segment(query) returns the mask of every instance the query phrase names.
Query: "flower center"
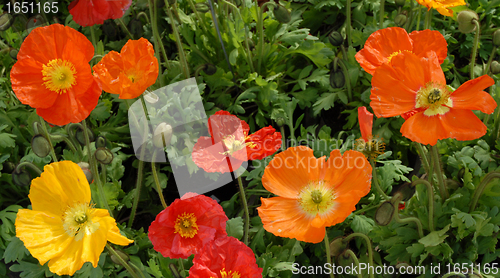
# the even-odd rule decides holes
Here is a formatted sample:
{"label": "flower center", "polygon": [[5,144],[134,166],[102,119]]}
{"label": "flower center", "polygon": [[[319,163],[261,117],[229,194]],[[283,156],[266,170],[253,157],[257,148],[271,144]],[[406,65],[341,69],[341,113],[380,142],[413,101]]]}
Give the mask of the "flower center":
{"label": "flower center", "polygon": [[429,116],[439,115],[443,115],[448,112],[453,105],[452,99],[450,97],[451,93],[447,87],[442,85],[433,83],[431,82],[425,87],[421,89],[417,92],[416,103],[415,108],[425,108],[424,115]]}
{"label": "flower center", "polygon": [[[221,276],[219,277],[224,278],[239,278],[241,277],[240,273],[236,271],[232,271],[226,272],[225,268],[220,271]],[[212,278],[217,278],[215,277],[209,277]]]}
{"label": "flower center", "polygon": [[175,222],[174,229],[175,227],[175,233],[179,233],[183,238],[192,238],[197,234],[198,228],[196,221],[197,219],[193,213],[189,213],[184,212],[184,213],[178,216]]}
{"label": "flower center", "polygon": [[257,145],[253,142],[249,141],[250,142],[245,142],[245,141],[250,139],[250,136],[245,136],[241,139],[239,140],[238,141],[234,135],[229,135],[225,137],[224,136],[223,142],[227,149],[227,151],[220,154],[226,155],[230,155],[237,151],[241,150],[242,149],[246,146],[248,146],[252,148],[253,148]]}
{"label": "flower center", "polygon": [[76,241],[81,240],[84,235],[89,235],[96,231],[100,225],[99,223],[93,223],[91,217],[92,211],[95,209],[87,203],[83,204],[77,204],[72,207],[67,208],[63,214],[63,226],[67,234],[75,238]]}
{"label": "flower center", "polygon": [[[387,57],[388,61],[386,62],[389,63],[392,59],[392,58],[401,53],[403,52],[400,50],[395,52],[394,52]],[[402,50],[409,53],[412,53],[412,51],[406,50]]]}
{"label": "flower center", "polygon": [[379,138],[375,137],[370,137],[368,141],[366,141],[362,138],[357,139],[354,144],[355,148],[354,149],[361,152],[368,158],[375,159],[380,155],[384,153],[385,149],[385,144]]}
{"label": "flower center", "polygon": [[60,94],[65,93],[70,89],[76,84],[76,77],[75,79],[76,71],[74,65],[70,62],[66,60],[58,59],[53,59],[48,63],[42,66],[42,72],[44,84],[47,89],[54,91]]}
{"label": "flower center", "polygon": [[325,181],[315,181],[317,182],[312,182],[307,186],[299,192],[298,200],[301,207],[304,211],[312,215],[316,215],[318,213],[324,213],[330,210],[335,203],[335,195],[333,191],[325,186]]}

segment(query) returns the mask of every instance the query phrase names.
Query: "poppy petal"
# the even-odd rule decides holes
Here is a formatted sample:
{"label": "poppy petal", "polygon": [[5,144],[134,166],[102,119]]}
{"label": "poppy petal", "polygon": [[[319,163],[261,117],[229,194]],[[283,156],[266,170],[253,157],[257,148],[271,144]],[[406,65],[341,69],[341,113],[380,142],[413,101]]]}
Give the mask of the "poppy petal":
{"label": "poppy petal", "polygon": [[368,112],[367,108],[363,106],[364,107],[358,107],[358,120],[360,125],[360,129],[362,137],[365,142],[368,142],[372,136],[373,118],[373,114],[369,112]]}
{"label": "poppy petal", "polygon": [[494,80],[486,74],[482,76],[468,81],[463,84],[456,90],[451,94],[451,98],[453,102],[453,108],[457,109],[478,110],[482,111],[484,113],[489,114],[493,113],[497,105],[495,101],[491,96],[491,95],[483,91],[486,88],[495,84]]}
{"label": "poppy petal", "polygon": [[447,44],[446,40],[443,36],[439,31],[424,30],[420,31],[414,31],[409,34],[409,36],[413,43],[413,53],[420,57],[427,57],[430,51],[434,51],[438,58],[440,65],[446,59],[447,55]]}
{"label": "poppy petal", "polygon": [[[340,150],[333,150],[331,153],[324,170],[324,179],[327,184],[334,189],[334,193],[339,196],[347,193],[348,192],[355,193],[354,195],[360,198],[369,193],[371,185],[372,169],[371,165],[363,154],[359,152],[350,150],[341,155]],[[356,203],[360,200],[358,199]]]}
{"label": "poppy petal", "polygon": [[253,147],[247,146],[246,151],[248,156],[248,160],[259,160],[264,158],[274,153],[281,147],[282,139],[280,132],[275,132],[274,128],[270,126],[265,127],[250,135],[248,141],[253,143],[254,145]]}

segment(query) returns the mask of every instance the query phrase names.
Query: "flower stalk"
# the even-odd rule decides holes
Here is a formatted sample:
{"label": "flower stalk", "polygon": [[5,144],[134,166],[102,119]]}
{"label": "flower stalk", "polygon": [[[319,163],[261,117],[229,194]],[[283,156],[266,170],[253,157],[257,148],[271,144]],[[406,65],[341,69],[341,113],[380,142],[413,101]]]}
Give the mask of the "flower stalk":
{"label": "flower stalk", "polygon": [[[434,161],[434,172],[436,173],[437,177],[440,194],[443,199],[444,200],[448,198],[448,193],[446,189],[444,180],[442,170],[440,159],[439,152],[437,145],[435,145],[431,147],[432,154],[432,158]],[[428,177],[432,179],[432,176]]]}
{"label": "flower stalk", "polygon": [[473,198],[470,206],[469,213],[471,213],[475,210],[477,203],[483,192],[485,188],[493,179],[497,179],[500,178],[500,172],[491,172],[487,174],[479,185],[474,192]]}
{"label": "flower stalk", "polygon": [[434,191],[432,186],[428,181],[421,179],[419,179],[412,182],[412,186],[416,186],[418,184],[422,184],[426,186],[427,187],[428,201],[429,209],[428,213],[429,221],[429,229],[431,232],[434,231]]}
{"label": "flower stalk", "polygon": [[370,159],[370,163],[372,168],[372,183],[379,194],[382,198],[386,200],[390,200],[390,197],[385,194],[385,193],[381,188],[378,183],[378,179],[376,171],[375,163],[373,159]]}
{"label": "flower stalk", "polygon": [[[327,263],[330,265],[332,265],[331,252],[330,248],[330,244],[328,236],[328,232],[326,230],[324,240],[326,253]],[[330,278],[334,278],[334,276],[333,272],[330,272]]]}
{"label": "flower stalk", "polygon": [[[353,238],[355,237],[359,237],[365,240],[367,249],[368,251],[368,261],[369,265],[374,265],[373,258],[373,253],[371,241],[368,237],[368,236],[362,233],[353,233],[346,237],[345,237],[343,241],[347,243],[348,242]],[[370,278],[374,278],[374,274],[372,271],[370,274],[369,272]]]}
{"label": "flower stalk", "polygon": [[[119,261],[121,265],[125,267],[125,268],[130,274],[133,278],[142,278],[138,276],[130,265],[126,262],[123,259],[109,244],[106,244],[106,248],[111,254],[115,256],[118,261]],[[143,275],[142,277],[144,277]]]}
{"label": "flower stalk", "polygon": [[163,195],[162,190],[157,173],[155,160],[156,160],[157,151],[155,150],[153,153],[151,167],[152,167],[152,171],[153,177],[160,200],[164,209],[168,208],[167,207],[167,205]]}
{"label": "flower stalk", "polygon": [[474,69],[477,52],[479,45],[480,41],[480,24],[478,20],[474,19],[472,19],[472,23],[476,25],[474,41],[471,59],[470,64],[470,79],[474,79]]}
{"label": "flower stalk", "polygon": [[174,17],[170,8],[170,6],[167,0],[165,0],[165,4],[168,8],[166,10],[171,23],[172,29],[173,30],[177,46],[179,55],[179,59],[186,79],[190,78],[189,70],[189,66],[187,62],[184,50],[182,43],[181,38],[177,29],[177,28]]}
{"label": "flower stalk", "polygon": [[249,213],[248,206],[246,198],[246,196],[241,178],[241,176],[239,176],[238,179],[238,183],[241,199],[244,210],[245,217],[244,222],[244,241],[245,245],[248,245],[248,241],[249,223]]}

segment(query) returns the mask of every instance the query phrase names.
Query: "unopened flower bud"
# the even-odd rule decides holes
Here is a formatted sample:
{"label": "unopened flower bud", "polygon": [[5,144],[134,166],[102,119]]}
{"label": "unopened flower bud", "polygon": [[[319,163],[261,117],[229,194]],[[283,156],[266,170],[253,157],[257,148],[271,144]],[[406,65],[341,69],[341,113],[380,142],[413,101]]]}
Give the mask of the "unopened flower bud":
{"label": "unopened flower bud", "polygon": [[[128,262],[129,260],[129,256],[125,253],[120,250],[114,249],[114,250],[123,261]],[[115,264],[122,265],[122,264],[118,258],[113,254],[110,255],[111,259]]]}
{"label": "unopened flower bud", "polygon": [[285,119],[282,117],[278,117],[276,120],[276,125],[277,123],[278,127],[282,127],[285,123]]}
{"label": "unopened flower bud", "polygon": [[403,7],[405,4],[406,0],[395,0],[395,4],[398,6]]}
{"label": "unopened flower bud", "polygon": [[49,154],[51,149],[50,144],[46,138],[43,135],[39,134],[33,137],[31,142],[31,146],[34,153],[39,157],[45,157]]}
{"label": "unopened flower bud", "polygon": [[[492,74],[496,74],[500,73],[500,63],[496,61],[493,61],[491,64],[490,69],[492,73]],[[463,177],[463,174],[462,175]]]}
{"label": "unopened flower bud", "polygon": [[394,215],[394,207],[392,203],[388,201],[386,201],[380,205],[375,214],[375,220],[379,226],[385,226],[389,224],[392,220]]}
{"label": "unopened flower bud", "polygon": [[401,27],[405,25],[407,18],[407,16],[403,14],[399,14],[395,17],[394,22],[397,27]]}
{"label": "unopened flower bud", "polygon": [[277,20],[282,23],[289,23],[291,20],[291,15],[289,11],[284,7],[280,5],[278,5],[278,7],[273,10],[274,15]]}
{"label": "unopened flower bud", "polygon": [[330,75],[330,84],[332,88],[343,88],[345,85],[345,77],[343,72],[341,68],[339,67],[338,66],[337,70],[331,70]]}
{"label": "unopened flower bud", "polygon": [[205,13],[209,11],[210,10],[209,6],[205,3],[196,3],[195,6],[196,11],[201,13]]}
{"label": "unopened flower bud", "polygon": [[411,185],[411,183],[406,182],[398,188],[396,193],[394,195],[395,199],[398,195],[401,195],[400,199],[398,196],[399,201],[406,201],[410,199],[415,193],[415,187]]}
{"label": "unopened flower bud", "polygon": [[[78,142],[83,146],[85,146],[86,145],[85,136],[83,129],[79,128],[76,131],[75,136]],[[89,135],[89,141],[92,142],[94,141],[94,137],[93,132],[89,129],[87,127],[87,131]]]}
{"label": "unopened flower bud", "polygon": [[154,132],[153,143],[155,147],[159,148],[163,148],[169,145],[172,135],[172,129],[171,125],[161,122],[156,128]]}
{"label": "unopened flower bud", "polygon": [[212,75],[216,73],[217,71],[217,69],[215,65],[208,63],[209,64],[205,64],[203,70],[207,75]]}
{"label": "unopened flower bud", "polygon": [[95,153],[95,159],[101,163],[106,165],[111,163],[113,159],[113,155],[109,149],[105,148],[98,148]]}
{"label": "unopened flower bud", "polygon": [[14,18],[10,13],[5,13],[1,15],[0,16],[0,31],[5,31],[10,28],[12,24],[13,24],[15,19]]}
{"label": "unopened flower bud", "polygon": [[95,147],[98,148],[105,148],[107,143],[106,138],[104,136],[98,135],[100,136],[97,136],[95,143]]}
{"label": "unopened flower bud", "polygon": [[332,31],[328,37],[329,42],[334,46],[339,46],[343,44],[344,40],[344,39],[340,33],[336,31]]}
{"label": "unopened flower bud", "polygon": [[336,257],[343,253],[346,248],[347,248],[347,244],[344,242],[344,238],[340,236],[334,239],[330,242],[330,253],[332,257]]}
{"label": "unopened flower bud", "polygon": [[350,249],[345,249],[344,252],[337,257],[337,265],[342,267],[351,266],[355,264],[354,258],[351,256],[355,256]]}
{"label": "unopened flower bud", "polygon": [[25,169],[21,167],[19,168],[21,169],[17,168],[12,172],[12,180],[14,184],[21,187],[25,187],[30,186],[32,178],[30,173]]}
{"label": "unopened flower bud", "polygon": [[11,50],[10,48],[9,54],[12,59],[17,60],[17,56],[19,51],[17,50],[19,49],[12,48]]}
{"label": "unopened flower bud", "polygon": [[498,47],[500,47],[500,29],[497,29],[493,34],[493,44]]}
{"label": "unopened flower bud", "polygon": [[79,162],[78,164],[84,173],[89,184],[91,184],[93,181],[93,176],[90,169],[90,165],[88,163],[84,162]]}
{"label": "unopened flower bud", "polygon": [[39,14],[36,15],[28,19],[28,21],[26,24],[26,29],[29,32],[34,29],[41,26],[44,26],[46,23],[45,19]]}
{"label": "unopened flower bud", "polygon": [[479,20],[479,18],[476,12],[469,10],[465,10],[461,12],[457,15],[457,20],[459,24],[458,28],[461,32],[465,34],[473,32],[476,28],[476,24],[473,22]]}

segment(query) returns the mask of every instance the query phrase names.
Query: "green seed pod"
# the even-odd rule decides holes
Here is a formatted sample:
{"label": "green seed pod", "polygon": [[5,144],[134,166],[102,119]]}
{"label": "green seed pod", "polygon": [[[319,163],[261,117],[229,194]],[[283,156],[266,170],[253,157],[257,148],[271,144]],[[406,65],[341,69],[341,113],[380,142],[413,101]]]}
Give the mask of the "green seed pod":
{"label": "green seed pod", "polygon": [[22,168],[23,169],[17,169],[17,168],[13,171],[12,176],[12,180],[14,184],[21,187],[25,187],[30,186],[32,179],[31,175],[26,169]]}
{"label": "green seed pod", "polygon": [[212,75],[216,73],[217,71],[217,69],[215,65],[211,64],[205,64],[203,70],[207,75]]}
{"label": "green seed pod", "polygon": [[280,5],[278,5],[278,7],[273,10],[274,15],[277,20],[282,23],[289,23],[291,20],[291,15],[289,11],[284,7]]}
{"label": "green seed pod", "polygon": [[407,16],[403,14],[399,14],[395,17],[394,22],[397,27],[401,27],[404,26],[407,20]]}
{"label": "green seed pod", "polygon": [[143,29],[143,25],[141,21],[137,19],[133,18],[135,19],[130,20],[129,25],[128,23],[128,28],[135,39],[138,39],[142,37],[144,32]]}
{"label": "green seed pod", "polygon": [[395,0],[395,4],[400,7],[403,7],[405,4],[406,0]]}
{"label": "green seed pod", "polygon": [[395,210],[393,205],[391,202],[387,201],[380,205],[375,214],[375,220],[379,226],[385,226],[389,224],[392,220],[394,215]]}
{"label": "green seed pod", "polygon": [[90,165],[88,163],[84,162],[79,162],[78,164],[84,173],[89,184],[91,184],[93,181],[93,176],[90,170]]}
{"label": "green seed pod", "polygon": [[500,47],[500,29],[497,29],[493,34],[493,44],[498,47]]}
{"label": "green seed pod", "polygon": [[163,148],[169,145],[172,135],[172,129],[171,125],[161,122],[156,128],[154,132],[153,143],[155,147],[159,148]]}
{"label": "green seed pod", "polygon": [[9,51],[9,54],[12,59],[17,60],[17,56],[19,51],[18,50],[18,49],[11,48]]}
{"label": "green seed pod", "polygon": [[209,11],[210,10],[209,6],[205,3],[196,3],[195,6],[196,11],[201,13],[205,13]]}
{"label": "green seed pod", "polygon": [[344,238],[340,236],[334,239],[330,242],[330,253],[332,257],[336,257],[343,253],[346,248],[347,248],[347,244],[344,242]]}
{"label": "green seed pod", "polygon": [[277,123],[278,127],[282,127],[285,123],[285,119],[282,117],[278,117],[276,120],[276,125]]}
{"label": "green seed pod", "polygon": [[458,28],[461,32],[465,34],[473,32],[476,28],[474,21],[478,21],[480,19],[479,18],[476,12],[469,10],[465,10],[461,12],[457,15],[457,20],[459,24]]}
{"label": "green seed pod", "polygon": [[98,136],[97,137],[95,143],[95,147],[98,148],[105,148],[107,143],[106,138],[104,136],[100,135]]}
{"label": "green seed pod", "polygon": [[[86,145],[84,131],[83,133],[83,129],[79,128],[76,130],[75,137],[79,143],[83,146],[85,146]],[[94,137],[93,132],[89,129],[87,127],[87,129],[89,136],[89,141],[92,142],[94,141]]]}
{"label": "green seed pod", "polygon": [[344,40],[344,39],[340,33],[336,31],[332,31],[328,37],[329,42],[334,46],[339,46],[343,44]]}
{"label": "green seed pod", "polygon": [[38,14],[28,19],[28,21],[26,24],[26,29],[29,32],[34,29],[38,27],[46,25],[46,22],[42,16]]}
{"label": "green seed pod", "polygon": [[0,15],[0,31],[5,31],[11,27],[14,22],[14,18],[11,14],[7,13],[3,13],[5,14]]}
{"label": "green seed pod", "polygon": [[95,159],[101,163],[106,165],[111,163],[113,159],[113,155],[109,149],[105,148],[98,148],[95,153]]}
{"label": "green seed pod", "polygon": [[39,134],[33,137],[31,142],[31,146],[34,153],[39,157],[45,157],[50,154],[51,147],[49,142],[43,135]]}
{"label": "green seed pod", "polygon": [[[500,73],[500,63],[496,61],[493,61],[491,64],[490,69],[492,73],[492,74],[496,74]],[[462,175],[463,177],[463,174]]]}
{"label": "green seed pod", "polygon": [[[114,250],[123,261],[128,262],[129,260],[129,256],[127,254],[120,250],[114,249]],[[116,264],[121,265],[121,263],[119,259],[113,254],[111,254],[111,260]]]}
{"label": "green seed pod", "polygon": [[342,68],[338,67],[337,70],[331,70],[330,75],[330,84],[332,88],[343,88],[345,85],[345,78]]}

